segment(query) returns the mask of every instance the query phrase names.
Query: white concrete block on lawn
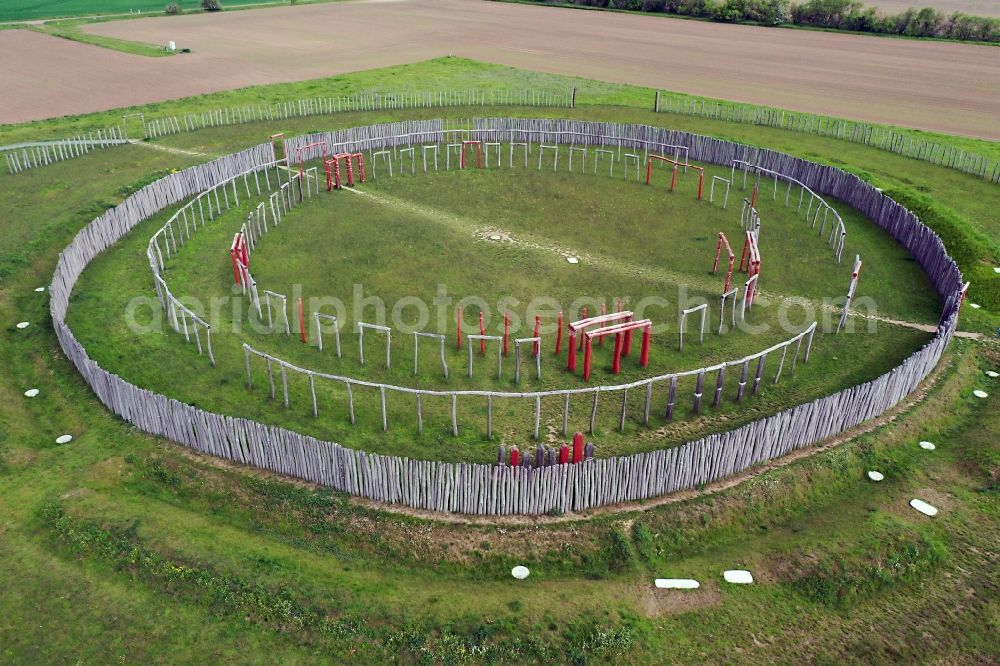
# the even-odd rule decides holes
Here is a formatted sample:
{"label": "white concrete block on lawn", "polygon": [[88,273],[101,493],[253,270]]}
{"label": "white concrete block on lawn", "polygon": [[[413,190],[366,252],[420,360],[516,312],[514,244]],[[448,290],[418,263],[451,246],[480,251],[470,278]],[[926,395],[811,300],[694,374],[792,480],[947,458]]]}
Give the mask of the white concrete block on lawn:
{"label": "white concrete block on lawn", "polygon": [[734,584],[753,584],[753,578],[751,572],[744,570],[725,570],[723,575],[726,582]]}
{"label": "white concrete block on lawn", "polygon": [[927,516],[935,516],[938,512],[937,508],[922,500],[918,499],[912,499],[909,504],[913,508]]}
{"label": "white concrete block on lawn", "polygon": [[700,587],[698,580],[688,579],[655,579],[654,583],[656,588],[665,589],[696,589]]}

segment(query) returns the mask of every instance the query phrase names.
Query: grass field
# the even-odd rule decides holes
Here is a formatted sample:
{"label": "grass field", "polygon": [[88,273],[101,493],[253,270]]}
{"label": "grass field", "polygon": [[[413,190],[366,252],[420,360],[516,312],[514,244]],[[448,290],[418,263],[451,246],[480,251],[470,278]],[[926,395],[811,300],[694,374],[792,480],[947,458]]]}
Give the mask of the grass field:
{"label": "grass field", "polygon": [[[393,513],[302,485],[199,457],[127,427],[100,406],[63,358],[47,322],[45,295],[32,291],[50,278],[58,253],[82,225],[154,175],[204,158],[129,145],[0,181],[0,198],[8,206],[0,239],[0,377],[0,606],[0,659],[8,663],[73,662],[408,663],[759,663],[763,662],[990,663],[1000,660],[997,644],[1000,433],[1000,386],[982,371],[1000,368],[1000,353],[993,341],[957,341],[923,399],[874,431],[723,491],[666,505],[572,521],[565,518],[484,525],[430,521]],[[877,181],[929,196],[996,241],[989,213],[1000,203],[1000,190],[966,176],[859,146],[788,133],[617,108],[568,110],[598,119],[658,123],[743,139],[869,172]],[[259,141],[266,133],[331,127],[327,118],[294,123],[194,133],[155,143],[217,154]],[[653,590],[651,578],[695,576],[703,587],[692,593]],[[727,568],[750,568],[758,583],[745,589],[723,585],[719,573]],[[906,505],[918,496],[942,509],[936,519],[923,518]],[[337,117],[344,126],[383,121],[401,116],[385,113]],[[142,228],[123,244],[141,268],[145,239]],[[416,179],[393,181],[393,196],[418,197]],[[993,314],[965,310],[963,326],[985,327]],[[530,566],[533,576],[518,584],[507,574],[514,563]],[[868,468],[887,473],[881,485],[863,479]],[[65,431],[76,436],[67,447],[52,444]],[[933,453],[914,446],[922,438],[938,444]],[[986,401],[970,397],[973,387],[989,391]],[[308,223],[306,207],[288,225]],[[42,391],[34,400],[20,394],[32,386]],[[33,323],[25,332],[12,327],[24,319]]]}
{"label": "grass field", "polygon": [[[303,367],[368,380],[421,388],[524,391],[584,387],[582,376],[565,371],[565,355],[553,355],[556,312],[577,312],[588,303],[591,314],[621,298],[658,326],[648,370],[627,359],[620,377],[610,374],[612,341],[596,350],[594,384],[614,384],[739,358],[790,338],[814,321],[821,322],[809,365],[789,366],[783,384],[766,386],[760,398],[735,405],[736,380],[725,387],[725,407],[695,418],[684,404],[675,422],[642,427],[642,401],[633,401],[625,434],[617,433],[618,410],[607,403],[594,436],[600,455],[652,449],[739,424],[877,376],[895,365],[929,339],[928,333],[858,320],[850,333],[834,336],[838,291],[846,291],[854,252],[866,257],[871,268],[856,303],[872,302],[862,313],[920,323],[936,323],[939,302],[920,270],[896,244],[857,213],[841,205],[849,230],[848,261],[838,266],[828,248],[796,211],[799,192],[773,200],[766,186],[760,200],[764,268],[761,298],[739,330],[716,336],[723,275],[709,276],[718,231],[725,230],[740,251],[739,203],[744,192],[733,191],[729,209],[697,201],[694,170],[669,194],[669,171],[658,170],[652,187],[606,175],[581,174],[577,153],[577,173],[542,171],[523,168],[389,177],[385,168],[355,196],[345,192],[310,200],[266,236],[251,263],[260,288],[311,299],[339,298],[344,358],[334,356],[330,330],[325,354],[260,325],[245,308],[208,305],[232,297],[232,272],[225,249],[258,200],[252,199],[195,235],[164,274],[174,294],[201,302],[195,309],[212,323],[219,369],[209,372],[180,335],[133,332],[123,315],[135,296],[150,297],[148,263],[142,260],[152,225],[143,225],[122,246],[106,255],[75,291],[69,322],[97,361],[130,380],[205,407],[295,426],[338,442],[383,453],[485,462],[495,458],[495,443],[532,445],[533,402],[511,400],[494,403],[494,444],[485,439],[485,400],[459,401],[462,437],[451,437],[448,400],[426,400],[424,436],[417,436],[411,396],[388,394],[390,433],[382,434],[378,392],[354,390],[359,425],[349,425],[343,386],[320,383],[317,389],[325,417],[313,419],[307,380],[291,379],[292,411],[244,389],[242,341]],[[477,360],[474,379],[467,378],[467,349],[455,347],[454,305],[467,299],[464,332],[471,333],[482,310],[488,334],[502,334],[501,305],[513,315],[512,338],[529,337],[536,311],[544,316],[543,378],[536,381],[525,358],[521,384],[514,384],[512,350],[503,380],[497,380],[496,347]],[[443,379],[433,343],[425,343],[420,376],[414,378],[412,328],[448,334],[449,379]],[[393,325],[393,366],[385,369],[382,339],[369,337],[366,366],[359,365],[356,321]],[[698,344],[696,320],[688,322],[685,352],[677,352],[677,323],[681,298],[686,306],[706,302],[711,307],[705,344]],[[543,428],[558,442],[562,399],[543,400]],[[591,396],[582,394],[571,401],[571,430],[588,429]],[[391,321],[394,306],[415,300],[429,308],[424,325],[412,304]],[[385,303],[384,317],[372,302],[361,311],[353,293]],[[653,389],[654,405],[666,404],[667,383]],[[255,365],[254,381],[259,388],[268,385],[262,364]],[[682,396],[694,393],[694,377],[679,382]],[[512,239],[499,244],[487,239],[495,231]],[[582,257],[581,265],[567,264],[564,252]],[[453,305],[435,306],[445,292]],[[725,170],[709,167],[708,176]]]}

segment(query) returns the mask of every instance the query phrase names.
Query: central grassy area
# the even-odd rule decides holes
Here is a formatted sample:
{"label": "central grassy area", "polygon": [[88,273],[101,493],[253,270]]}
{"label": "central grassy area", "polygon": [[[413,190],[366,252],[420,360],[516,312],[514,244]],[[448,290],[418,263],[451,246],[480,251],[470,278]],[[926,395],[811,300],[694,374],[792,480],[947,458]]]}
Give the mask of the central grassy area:
{"label": "central grassy area", "polygon": [[[670,446],[713,431],[723,430],[871,378],[893,367],[930,337],[923,332],[858,317],[853,331],[834,336],[835,305],[847,288],[854,253],[866,260],[857,300],[869,315],[922,323],[936,322],[937,298],[908,254],[855,210],[836,204],[849,230],[842,265],[797,208],[800,190],[763,182],[760,195],[762,272],[760,298],[742,325],[717,332],[724,271],[710,274],[719,231],[726,232],[738,256],[742,247],[739,209],[746,193],[734,187],[726,210],[719,190],[714,204],[696,199],[696,172],[680,174],[676,192],[669,192],[670,171],[658,170],[650,187],[637,180],[633,166],[626,181],[619,162],[612,177],[604,160],[594,174],[592,152],[584,172],[576,155],[576,173],[567,172],[565,148],[556,172],[549,157],[544,163],[479,170],[400,173],[391,178],[380,160],[375,178],[354,190],[312,197],[270,229],[251,256],[251,266],[260,288],[288,295],[292,335],[260,323],[244,298],[234,295],[227,251],[233,234],[260,199],[256,197],[198,230],[164,272],[172,291],[212,323],[217,369],[172,331],[149,333],[130,329],[123,311],[148,324],[150,308],[127,309],[130,298],[151,293],[144,249],[155,223],[145,224],[87,271],[76,292],[70,323],[98,362],[132,381],[208,409],[251,417],[377,452],[454,460],[492,461],[498,444],[532,446],[533,399],[494,400],[494,438],[486,439],[486,399],[462,398],[458,402],[459,437],[452,436],[449,398],[423,398],[424,432],[418,435],[414,396],[387,392],[389,430],[382,433],[379,391],[357,387],[353,391],[357,423],[350,424],[344,384],[318,380],[319,418],[313,418],[308,382],[303,376],[289,375],[290,407],[282,406],[280,377],[275,401],[269,400],[264,362],[253,360],[253,388],[244,387],[242,342],[307,369],[359,379],[418,388],[533,391],[587,386],[580,374],[566,372],[566,353],[554,355],[556,314],[563,310],[567,320],[622,302],[656,325],[649,368],[638,367],[638,340],[620,375],[610,373],[612,340],[597,348],[591,385],[616,384],[737,359],[792,337],[814,320],[820,323],[809,364],[785,365],[780,384],[772,383],[778,355],[770,358],[761,394],[735,403],[737,367],[729,370],[722,407],[691,414],[694,378],[681,379],[674,420],[663,420],[668,384],[653,387],[651,425],[642,426],[643,390],[629,395],[624,433],[620,431],[621,393],[609,394],[600,403],[594,437],[600,456]],[[535,379],[532,358],[524,355],[521,382],[514,381],[513,348],[499,380],[495,342],[475,356],[473,377],[467,377],[467,345],[456,346],[456,307],[462,305],[464,333],[477,332],[480,311],[489,335],[501,335],[503,312],[511,313],[511,338],[531,336],[535,314],[542,318],[542,378]],[[703,345],[698,342],[696,315],[688,322],[683,353],[677,350],[678,309],[705,302],[710,313]],[[541,442],[561,442],[562,397],[543,399]],[[392,368],[386,368],[382,334],[366,334],[364,366],[359,360],[357,321],[392,326]],[[332,328],[326,326],[324,352],[315,347],[314,311],[338,315],[344,357],[335,356]],[[443,377],[436,341],[422,340],[418,373],[414,375],[413,329],[446,334],[449,378]],[[570,430],[588,429],[592,395],[571,398]],[[299,342],[294,301],[304,299],[310,345]],[[708,167],[708,175],[729,175],[728,170]]]}

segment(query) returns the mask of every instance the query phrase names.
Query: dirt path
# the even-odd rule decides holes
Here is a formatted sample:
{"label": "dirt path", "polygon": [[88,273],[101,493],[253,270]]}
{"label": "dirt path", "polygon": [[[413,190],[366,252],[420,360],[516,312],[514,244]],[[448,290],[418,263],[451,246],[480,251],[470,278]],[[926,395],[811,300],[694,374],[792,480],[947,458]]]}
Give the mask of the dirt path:
{"label": "dirt path", "polygon": [[[86,27],[91,33],[158,44],[172,40],[194,52],[179,57],[154,59],[124,54],[21,30],[0,30],[0,90],[6,92],[0,122],[11,122],[106,109],[252,85],[306,79],[423,60],[453,54],[522,68],[642,85],[860,119],[1000,139],[1000,86],[983,85],[1000,79],[1000,60],[994,47],[739,26],[643,16],[469,0],[364,0],[204,15],[114,21]],[[457,87],[490,86],[490,75],[463,72]],[[391,79],[379,87],[392,89]]]}

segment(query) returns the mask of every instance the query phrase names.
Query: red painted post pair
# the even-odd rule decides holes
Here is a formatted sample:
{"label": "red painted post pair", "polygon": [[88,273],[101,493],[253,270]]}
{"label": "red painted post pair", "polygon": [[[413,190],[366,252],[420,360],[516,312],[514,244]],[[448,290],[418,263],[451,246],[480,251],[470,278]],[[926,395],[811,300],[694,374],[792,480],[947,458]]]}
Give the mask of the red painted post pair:
{"label": "red painted post pair", "polygon": [[234,236],[230,250],[230,254],[234,275],[234,283],[240,285],[244,284],[243,270],[241,267],[249,268],[249,257],[246,240],[242,232],[237,232]]}

